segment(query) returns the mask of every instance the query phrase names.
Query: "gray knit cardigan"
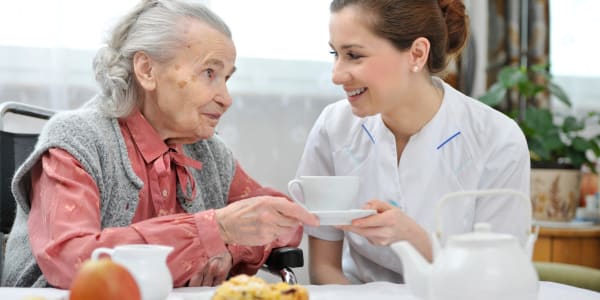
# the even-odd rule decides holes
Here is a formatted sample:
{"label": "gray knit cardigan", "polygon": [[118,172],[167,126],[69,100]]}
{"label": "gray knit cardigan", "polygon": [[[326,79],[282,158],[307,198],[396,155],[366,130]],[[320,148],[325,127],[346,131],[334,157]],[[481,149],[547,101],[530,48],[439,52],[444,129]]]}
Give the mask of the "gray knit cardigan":
{"label": "gray knit cardigan", "polygon": [[[133,217],[139,200],[139,192],[144,183],[136,175],[129,160],[126,146],[117,119],[105,117],[93,103],[76,110],[59,113],[49,120],[43,129],[33,152],[18,169],[13,177],[12,188],[17,204],[16,218],[9,236],[6,251],[5,263],[2,274],[2,286],[41,287],[49,286],[38,266],[30,248],[27,221],[30,209],[31,169],[49,148],[60,148],[65,150],[76,158],[95,181],[100,192],[101,228],[129,226]],[[197,189],[196,196],[192,201],[186,201],[178,185],[177,198],[182,207],[190,213],[223,207],[226,203],[229,189],[235,169],[235,163],[232,153],[217,136],[184,146],[185,155],[202,162],[203,166],[201,170],[189,168],[196,182]]]}

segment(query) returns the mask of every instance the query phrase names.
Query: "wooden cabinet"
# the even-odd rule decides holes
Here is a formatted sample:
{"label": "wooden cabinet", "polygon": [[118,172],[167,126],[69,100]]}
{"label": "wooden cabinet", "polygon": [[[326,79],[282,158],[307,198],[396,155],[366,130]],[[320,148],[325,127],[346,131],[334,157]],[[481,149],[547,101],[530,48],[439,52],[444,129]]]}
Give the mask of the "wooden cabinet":
{"label": "wooden cabinet", "polygon": [[600,269],[600,226],[592,226],[594,227],[576,228],[566,228],[540,227],[538,239],[535,245],[533,256],[533,261],[540,261],[566,263],[586,266]]}

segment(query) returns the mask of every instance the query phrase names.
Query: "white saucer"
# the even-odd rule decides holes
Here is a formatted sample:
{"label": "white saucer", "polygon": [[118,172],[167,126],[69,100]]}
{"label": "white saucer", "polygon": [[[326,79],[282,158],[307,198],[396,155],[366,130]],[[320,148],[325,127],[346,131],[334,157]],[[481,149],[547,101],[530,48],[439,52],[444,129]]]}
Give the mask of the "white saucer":
{"label": "white saucer", "polygon": [[329,225],[351,225],[352,220],[364,217],[375,214],[376,210],[351,209],[352,210],[341,210],[319,211],[309,211],[318,217],[320,222],[320,226]]}
{"label": "white saucer", "polygon": [[203,289],[207,289],[207,287],[186,287],[184,288],[179,288],[173,291],[166,300],[210,300],[214,294],[214,288],[210,288],[209,290],[201,290]]}

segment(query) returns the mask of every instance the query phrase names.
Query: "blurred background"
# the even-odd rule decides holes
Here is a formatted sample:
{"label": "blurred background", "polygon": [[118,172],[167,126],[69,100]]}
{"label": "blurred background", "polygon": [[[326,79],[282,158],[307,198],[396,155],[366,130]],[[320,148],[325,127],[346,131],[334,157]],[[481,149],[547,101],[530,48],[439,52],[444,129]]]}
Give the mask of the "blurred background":
{"label": "blurred background", "polygon": [[[328,42],[329,1],[321,0],[290,1],[286,0],[202,0],[225,20],[231,28],[238,52],[237,71],[229,82],[234,103],[219,125],[218,132],[230,146],[245,169],[260,182],[286,192],[286,182],[292,179],[308,133],[323,106],[345,97],[342,90],[331,83],[331,58]],[[481,96],[496,79],[498,71],[505,65],[522,65],[524,56],[530,63],[547,63],[554,78],[570,96],[573,105],[569,107],[557,103],[550,97],[539,105],[550,107],[554,110],[578,114],[600,109],[600,60],[596,59],[600,43],[597,32],[600,24],[596,15],[600,8],[600,0],[530,0],[464,0],[471,18],[472,37],[463,55],[452,63],[446,79],[464,92],[475,97]],[[0,101],[24,102],[59,110],[75,108],[91,98],[98,90],[92,73],[92,59],[115,19],[136,4],[138,0],[106,0],[100,1],[78,0],[0,0]],[[16,130],[28,129],[29,123],[17,122],[12,125]],[[300,283],[307,283],[306,270],[300,270]],[[597,126],[588,130],[597,131]]]}

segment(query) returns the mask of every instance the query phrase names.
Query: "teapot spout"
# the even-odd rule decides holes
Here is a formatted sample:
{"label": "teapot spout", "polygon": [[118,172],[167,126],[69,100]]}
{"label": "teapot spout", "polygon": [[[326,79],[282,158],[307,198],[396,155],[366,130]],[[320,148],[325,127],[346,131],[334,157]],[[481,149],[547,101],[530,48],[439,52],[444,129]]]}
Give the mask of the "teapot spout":
{"label": "teapot spout", "polygon": [[422,299],[427,300],[431,297],[429,295],[430,285],[430,279],[432,271],[432,265],[424,259],[422,255],[409,243],[406,241],[402,241],[391,244],[391,247],[395,253],[399,255],[402,261],[404,277],[405,282],[413,294]]}

